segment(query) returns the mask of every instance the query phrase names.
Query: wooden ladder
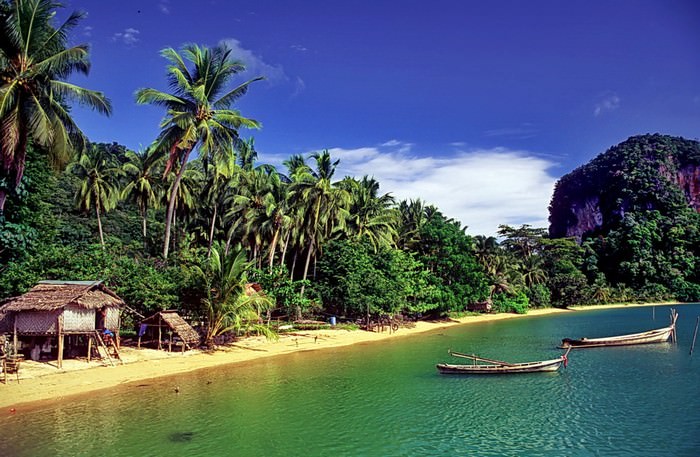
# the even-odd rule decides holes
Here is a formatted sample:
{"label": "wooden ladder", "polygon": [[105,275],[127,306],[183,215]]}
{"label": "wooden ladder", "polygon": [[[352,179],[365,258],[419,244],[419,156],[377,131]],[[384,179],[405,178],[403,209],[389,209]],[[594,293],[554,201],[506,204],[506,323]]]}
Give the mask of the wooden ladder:
{"label": "wooden ladder", "polygon": [[[100,347],[106,355],[107,360],[109,361],[112,366],[114,366],[113,358],[108,347],[105,343],[99,331],[94,331],[94,337],[97,343],[98,353],[100,352]],[[112,338],[111,343],[112,348],[114,351],[114,357],[116,358],[123,364],[123,360],[113,339]]]}

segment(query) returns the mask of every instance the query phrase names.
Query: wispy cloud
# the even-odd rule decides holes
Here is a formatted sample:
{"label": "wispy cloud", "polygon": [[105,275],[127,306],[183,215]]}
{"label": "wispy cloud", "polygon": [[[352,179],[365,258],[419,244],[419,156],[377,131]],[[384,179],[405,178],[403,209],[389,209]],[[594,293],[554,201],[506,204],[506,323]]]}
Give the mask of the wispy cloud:
{"label": "wispy cloud", "polygon": [[517,127],[503,128],[492,129],[484,131],[484,135],[488,137],[502,137],[520,139],[525,139],[535,137],[538,131],[533,125],[528,123],[524,123]]}
{"label": "wispy cloud", "polygon": [[299,77],[297,77],[296,80],[295,87],[294,91],[291,96],[292,98],[297,96],[303,92],[305,90],[306,86],[304,81]]}
{"label": "wispy cloud", "polygon": [[122,32],[118,32],[113,35],[112,40],[115,41],[121,42],[129,46],[135,45],[139,41],[140,41],[138,36],[141,32],[139,30],[132,28],[127,28]]}
{"label": "wispy cloud", "polygon": [[158,7],[162,13],[167,15],[170,14],[170,0],[160,0],[158,4]]}
{"label": "wispy cloud", "polygon": [[308,51],[308,47],[307,49],[305,46],[297,44],[296,44],[289,46],[295,51],[300,52],[304,52]]}
{"label": "wispy cloud", "polygon": [[613,111],[619,108],[621,100],[617,94],[613,93],[608,93],[601,95],[600,99],[596,102],[593,114],[597,117],[607,112]]}
{"label": "wispy cloud", "polygon": [[82,34],[87,37],[91,37],[93,28],[92,26],[84,26],[83,29]]}
{"label": "wispy cloud", "polygon": [[404,142],[394,139],[392,139],[380,145],[384,147],[394,148],[396,152],[403,154],[410,152],[413,146],[413,143]]}
{"label": "wispy cloud", "polygon": [[257,55],[251,50],[244,48],[239,40],[233,38],[229,38],[222,41],[230,47],[232,51],[231,55],[235,59],[241,60],[246,65],[246,74],[251,77],[260,76],[264,76],[269,83],[274,85],[289,82],[289,78],[285,73],[281,65],[273,65],[264,61],[262,57]]}
{"label": "wispy cloud", "polygon": [[[352,149],[338,148],[328,149],[333,157],[341,160],[336,176],[340,179],[344,176],[374,176],[380,183],[382,192],[389,192],[399,200],[419,198],[438,207],[446,217],[453,218],[468,226],[467,232],[472,235],[495,235],[500,224],[514,225],[529,224],[535,227],[548,227],[548,208],[556,179],[548,172],[555,164],[530,152],[503,148],[462,150],[448,157],[430,156],[418,156],[405,150],[406,143],[391,139],[378,147],[364,147]],[[284,158],[278,158],[274,161],[279,164]]]}

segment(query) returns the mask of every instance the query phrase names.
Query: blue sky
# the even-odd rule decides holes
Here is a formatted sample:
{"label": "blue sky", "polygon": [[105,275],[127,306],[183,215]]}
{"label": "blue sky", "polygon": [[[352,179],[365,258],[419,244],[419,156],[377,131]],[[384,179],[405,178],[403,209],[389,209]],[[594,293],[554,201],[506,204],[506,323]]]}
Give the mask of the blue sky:
{"label": "blue sky", "polygon": [[84,86],[105,92],[115,107],[110,119],[76,107],[74,113],[80,126],[92,141],[118,143],[140,150],[156,138],[162,109],[135,105],[133,93],[142,86],[166,90],[165,61],[158,52],[165,47],[179,48],[185,43],[213,45],[226,40],[248,67],[247,77],[266,75],[267,81],[255,83],[237,106],[244,115],[262,121],[262,130],[241,132],[244,137],[255,136],[260,161],[277,164],[290,155],[328,149],[341,160],[339,175],[374,175],[384,191],[401,198],[422,198],[469,227],[468,234],[494,234],[499,224],[547,226],[547,208],[556,179],[630,136],[656,132],[693,138],[700,136],[700,3],[692,0],[564,1],[271,1],[240,2],[220,0],[66,0],[67,10],[81,9],[89,15],[74,32],[74,42],[91,44],[92,66],[90,77],[74,79]]}

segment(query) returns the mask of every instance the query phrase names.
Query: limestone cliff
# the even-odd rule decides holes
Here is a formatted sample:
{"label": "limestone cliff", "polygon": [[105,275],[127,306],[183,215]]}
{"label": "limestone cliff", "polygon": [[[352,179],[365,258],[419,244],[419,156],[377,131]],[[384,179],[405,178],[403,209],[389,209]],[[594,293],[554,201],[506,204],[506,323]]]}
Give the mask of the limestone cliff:
{"label": "limestone cliff", "polygon": [[606,233],[618,223],[626,212],[640,210],[657,210],[668,215],[681,205],[688,205],[700,212],[700,142],[665,135],[653,134],[633,137],[601,154],[587,164],[562,177],[556,185],[550,206],[550,236],[555,237],[575,237],[579,239]]}

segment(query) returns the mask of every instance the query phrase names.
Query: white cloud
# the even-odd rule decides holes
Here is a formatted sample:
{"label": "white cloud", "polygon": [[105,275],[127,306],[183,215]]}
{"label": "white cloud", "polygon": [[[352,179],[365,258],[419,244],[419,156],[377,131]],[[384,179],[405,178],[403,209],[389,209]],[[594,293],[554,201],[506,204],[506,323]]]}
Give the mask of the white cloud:
{"label": "white cloud", "polygon": [[297,44],[296,44],[289,46],[295,51],[300,52],[304,52],[308,51],[308,47],[307,49],[305,46]]}
{"label": "white cloud", "polygon": [[87,37],[91,37],[93,28],[92,26],[86,26],[84,27],[83,28],[83,35]]}
{"label": "white cloud", "polygon": [[170,14],[170,1],[168,0],[160,0],[158,4],[159,9],[162,13],[167,15]]}
{"label": "white cloud", "polygon": [[113,41],[118,41],[130,46],[136,44],[139,40],[138,36],[141,32],[139,30],[132,28],[128,28],[121,32],[115,33],[112,38]]}
{"label": "white cloud", "polygon": [[267,63],[259,56],[252,51],[242,47],[240,41],[229,37],[228,39],[222,40],[232,51],[231,55],[235,59],[242,61],[246,67],[246,74],[251,77],[264,76],[268,82],[274,85],[284,83],[290,80],[280,65],[272,65]]}
{"label": "white cloud", "polygon": [[600,97],[599,101],[595,105],[594,112],[594,116],[598,116],[606,112],[614,111],[620,107],[620,103],[621,99],[617,94],[613,93],[606,93]]}
{"label": "white cloud", "polygon": [[468,226],[467,232],[471,234],[495,235],[499,224],[519,225],[528,224],[537,227],[547,227],[548,207],[556,179],[547,172],[555,164],[525,151],[516,151],[502,148],[461,151],[449,157],[413,156],[402,150],[404,143],[394,145],[400,148],[391,152],[372,148],[362,148],[350,150],[338,148],[330,149],[332,156],[341,159],[339,174],[359,177],[367,174],[376,177],[382,186],[382,192],[390,192],[398,199],[421,199],[438,207],[446,217],[453,218]]}
{"label": "white cloud", "polygon": [[304,81],[299,77],[296,78],[296,79],[294,91],[291,96],[292,98],[297,96],[303,92],[305,90],[306,86]]}
{"label": "white cloud", "polygon": [[[328,149],[333,158],[341,160],[335,177],[353,176],[359,178],[365,175],[374,176],[380,183],[382,193],[390,192],[397,200],[419,198],[427,203],[437,206],[446,217],[455,219],[468,227],[467,232],[472,235],[496,235],[500,223],[515,226],[527,224],[537,227],[548,227],[548,208],[556,179],[548,171],[556,163],[536,156],[532,152],[512,150],[503,148],[463,150],[446,157],[414,155],[405,150],[406,143],[396,140],[390,140],[378,147],[364,147],[352,149],[338,148]],[[287,157],[275,157],[273,163],[280,163]]]}

